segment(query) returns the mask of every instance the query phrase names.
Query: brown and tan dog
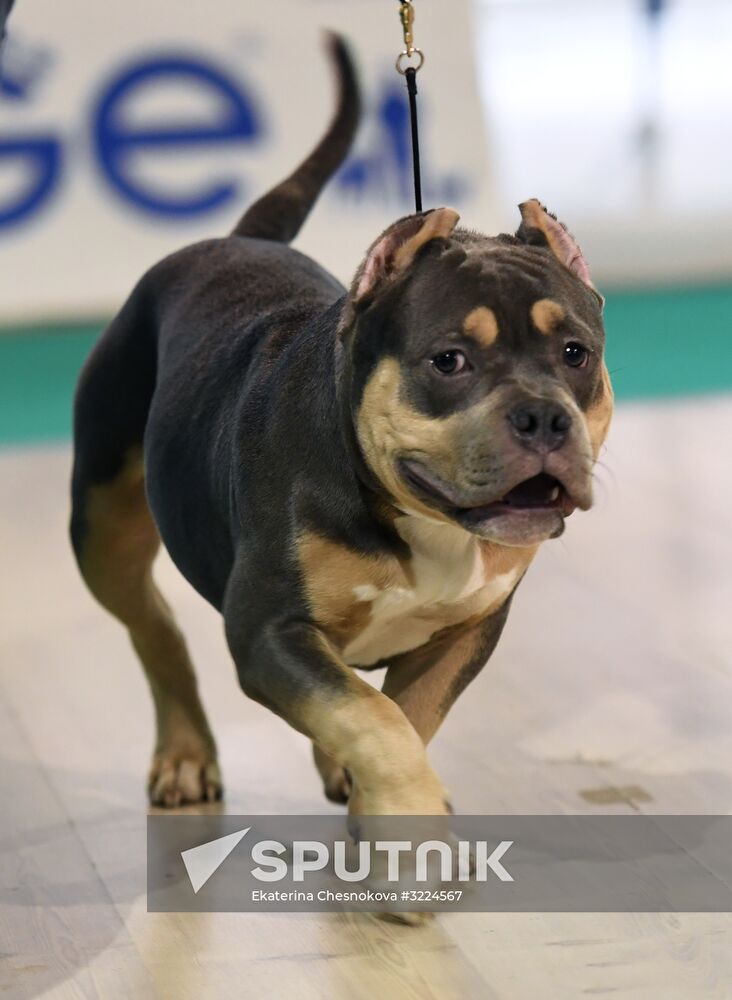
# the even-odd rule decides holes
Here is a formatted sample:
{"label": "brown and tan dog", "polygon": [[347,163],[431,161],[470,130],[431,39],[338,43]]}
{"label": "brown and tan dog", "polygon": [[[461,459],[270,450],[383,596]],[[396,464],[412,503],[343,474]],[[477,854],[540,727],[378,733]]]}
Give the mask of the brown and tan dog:
{"label": "brown and tan dog", "polygon": [[[215,750],[185,643],[150,575],[160,536],[183,574],[222,614],[242,689],[311,738],[327,795],[357,814],[443,814],[448,806],[424,749],[458,695],[483,666],[498,641],[513,593],[543,540],[559,536],[571,511],[592,505],[592,468],[608,427],[613,399],[603,357],[601,304],[576,241],[536,200],[523,203],[518,233],[491,237],[458,228],[456,211],[441,208],[400,219],[373,243],[348,292],[309,258],[287,248],[326,180],[345,157],[358,120],[358,95],[349,57],[340,41],[331,44],[341,81],[340,109],[328,134],[299,170],[249,210],[231,236],[186,248],[161,262],[142,279],[87,361],[76,399],[72,539],[82,573],[96,598],[125,624],[148,677],[157,712],[158,734],[149,785],[152,802],[170,806],[214,798],[222,791]],[[363,680],[355,668],[387,668],[381,693]]]}

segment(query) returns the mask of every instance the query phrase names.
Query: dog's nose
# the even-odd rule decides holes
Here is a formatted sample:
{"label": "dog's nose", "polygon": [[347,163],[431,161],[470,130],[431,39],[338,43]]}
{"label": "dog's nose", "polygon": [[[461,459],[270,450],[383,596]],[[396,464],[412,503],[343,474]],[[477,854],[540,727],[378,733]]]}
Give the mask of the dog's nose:
{"label": "dog's nose", "polygon": [[532,450],[546,452],[556,450],[564,444],[572,423],[571,415],[558,403],[544,400],[534,400],[525,402],[514,408],[507,417],[514,434],[523,445]]}

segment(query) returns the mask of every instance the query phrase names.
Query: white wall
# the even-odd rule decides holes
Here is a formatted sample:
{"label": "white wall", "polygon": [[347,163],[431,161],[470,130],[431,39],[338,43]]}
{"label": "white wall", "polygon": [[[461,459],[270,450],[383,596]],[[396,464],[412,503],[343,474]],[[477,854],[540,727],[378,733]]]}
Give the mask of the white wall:
{"label": "white wall", "polygon": [[645,0],[476,0],[479,28],[475,40],[481,90],[492,140],[492,160],[502,221],[506,207],[534,192],[554,207],[578,234],[598,280],[630,283],[732,277],[732,3],[728,0],[669,0],[656,32],[649,29]]}

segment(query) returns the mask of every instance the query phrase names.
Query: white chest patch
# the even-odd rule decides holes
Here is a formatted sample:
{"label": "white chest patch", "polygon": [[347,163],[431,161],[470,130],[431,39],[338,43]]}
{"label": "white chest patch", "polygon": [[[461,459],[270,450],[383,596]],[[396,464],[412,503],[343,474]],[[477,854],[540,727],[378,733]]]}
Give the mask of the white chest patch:
{"label": "white chest patch", "polygon": [[441,629],[482,613],[508,596],[515,585],[523,567],[498,575],[488,576],[479,540],[474,536],[458,528],[406,515],[396,521],[397,529],[412,551],[413,585],[391,586],[381,590],[370,583],[353,587],[356,601],[371,603],[369,624],[343,648],[342,656],[348,664],[367,666],[386,658],[421,646]]}

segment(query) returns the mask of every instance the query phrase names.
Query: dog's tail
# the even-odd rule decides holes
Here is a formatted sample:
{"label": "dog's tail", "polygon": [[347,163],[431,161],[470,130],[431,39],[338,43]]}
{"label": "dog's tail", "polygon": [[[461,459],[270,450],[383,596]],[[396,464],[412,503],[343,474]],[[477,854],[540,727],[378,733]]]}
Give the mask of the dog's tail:
{"label": "dog's tail", "polygon": [[290,176],[254,203],[245,213],[231,234],[288,243],[295,238],[326,182],[346,158],[359,124],[361,103],[356,71],[346,42],[340,35],[327,33],[327,46],[337,74],[339,90],[338,108],[328,130],[318,145]]}

